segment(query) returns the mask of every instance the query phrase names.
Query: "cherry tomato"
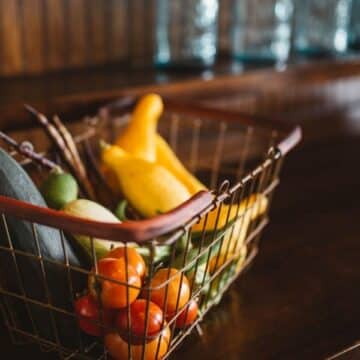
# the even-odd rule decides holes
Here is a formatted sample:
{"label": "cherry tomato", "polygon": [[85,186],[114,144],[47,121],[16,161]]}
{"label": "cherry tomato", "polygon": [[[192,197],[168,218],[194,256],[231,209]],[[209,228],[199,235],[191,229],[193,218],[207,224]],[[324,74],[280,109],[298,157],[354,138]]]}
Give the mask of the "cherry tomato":
{"label": "cherry tomato", "polygon": [[85,295],[76,300],[75,305],[75,311],[78,317],[79,325],[82,330],[86,333],[93,336],[102,336],[106,328],[110,328],[112,324],[113,315],[112,311],[106,310],[108,309],[103,309],[101,316],[99,306],[91,296]]}
{"label": "cherry tomato", "polygon": [[[135,268],[141,278],[145,278],[144,277],[146,273],[146,265],[144,260],[140,254],[136,251],[136,249],[128,247],[118,247],[109,252],[109,254],[105,257],[110,258],[122,258],[126,259],[127,256],[127,263]],[[125,258],[125,254],[127,255]]]}
{"label": "cherry tomato", "polygon": [[196,301],[195,300],[191,300],[188,305],[187,304],[178,316],[176,320],[176,328],[183,328],[188,326],[192,324],[196,319],[198,315],[198,305]]}
{"label": "cherry tomato", "polygon": [[[109,280],[98,278],[96,280],[94,275],[89,276],[89,290],[91,295],[96,299],[98,298],[98,293],[96,289],[98,285],[99,291],[103,307],[111,309],[119,309],[127,306],[127,300],[130,304],[136,300],[140,292],[141,280],[136,270],[130,265],[126,266],[124,258],[119,259],[111,258],[102,258],[97,264],[99,275],[109,278]],[[123,284],[119,284],[113,281],[121,282]]]}
{"label": "cherry tomato", "polygon": [[[190,289],[189,282],[185,275],[181,275],[178,269],[171,268],[169,273],[169,268],[164,268],[157,271],[154,276],[151,280],[150,286],[152,289],[150,299],[159,306],[164,309],[166,309],[166,313],[170,314],[175,312],[177,307],[177,302],[178,300],[178,309],[180,309],[188,302],[190,295]],[[165,305],[165,299],[167,300]]]}
{"label": "cherry tomato", "polygon": [[[131,358],[134,360],[158,360],[162,359],[165,355],[168,349],[170,341],[171,335],[170,329],[167,325],[159,336],[153,340],[145,344],[144,359],[142,356],[143,349],[143,345],[141,344],[136,345],[132,344],[130,349],[131,353]],[[120,337],[120,335],[112,332],[106,335],[104,340],[105,342],[105,346],[109,352],[112,357],[116,360],[126,360],[129,358],[128,349],[128,343]]]}
{"label": "cherry tomato", "polygon": [[[138,299],[130,305],[130,329],[128,329],[128,313],[127,309],[120,310],[116,318],[116,325],[122,336],[127,340],[128,330],[130,330],[133,336],[131,339],[133,343],[142,342],[145,335],[146,326],[146,317],[147,319],[147,337],[154,337],[160,333],[164,317],[161,308],[153,302],[148,302],[143,299]],[[148,305],[148,313],[146,311]]]}

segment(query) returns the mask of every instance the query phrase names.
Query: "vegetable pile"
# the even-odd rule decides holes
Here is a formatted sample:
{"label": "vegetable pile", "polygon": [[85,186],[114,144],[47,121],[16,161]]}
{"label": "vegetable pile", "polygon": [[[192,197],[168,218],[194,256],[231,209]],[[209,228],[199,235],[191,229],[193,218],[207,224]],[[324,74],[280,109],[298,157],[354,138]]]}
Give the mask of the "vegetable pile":
{"label": "vegetable pile", "polygon": [[[127,359],[130,351],[133,359],[141,359],[144,351],[144,359],[162,358],[167,352],[172,337],[171,330],[185,328],[194,323],[203,309],[220,301],[222,291],[232,277],[242,269],[246,255],[245,240],[251,223],[266,211],[268,203],[266,195],[254,194],[241,202],[231,205],[225,204],[211,211],[177,241],[175,253],[170,246],[159,243],[152,253],[150,247],[124,241],[116,242],[105,239],[93,239],[81,234],[67,234],[69,247],[66,251],[71,254],[70,261],[81,267],[86,267],[77,257],[71,245],[74,241],[90,264],[94,265],[94,254],[97,260],[89,276],[86,290],[75,288],[80,294],[74,305],[79,326],[86,335],[104,338],[106,348],[115,359]],[[62,157],[71,173],[66,172],[58,166],[46,163],[52,170],[40,187],[43,200],[30,178],[26,177],[26,188],[34,193],[35,197],[17,193],[17,189],[23,185],[9,180],[8,185],[0,188],[1,194],[42,205],[46,204],[50,207],[76,217],[110,223],[120,223],[135,214],[136,218],[149,218],[169,211],[180,205],[201,190],[209,190],[198,179],[185,168],[166,141],[157,131],[157,123],[163,111],[163,101],[157,94],[148,94],[139,100],[127,126],[113,144],[100,142],[100,172],[107,185],[118,198],[118,205],[111,210],[95,201],[96,188],[88,179],[86,168],[82,163],[74,141],[66,128],[57,117],[51,122],[31,108],[27,107],[44,127],[58,149],[62,151]],[[2,169],[7,161],[20,174],[26,173],[8,157],[1,163]],[[52,250],[55,242],[44,237],[39,238],[43,249],[52,241]],[[49,249],[49,256],[61,262],[66,261],[58,254],[52,254]],[[45,160],[34,153],[31,157],[44,165]],[[23,234],[32,231],[23,223]],[[20,250],[30,250],[21,242]],[[0,159],[7,156],[0,152]],[[18,146],[18,150],[25,154],[23,149]],[[5,192],[12,186],[12,192]]]}
{"label": "vegetable pile", "polygon": [[[141,359],[143,344],[146,343],[146,359],[162,358],[167,351],[171,336],[171,327],[167,324],[175,317],[175,327],[180,329],[190,325],[195,321],[198,315],[198,306],[196,301],[190,298],[190,284],[188,279],[175,268],[160,268],[149,281],[147,274],[148,270],[145,261],[135,248],[127,247],[119,247],[112,250],[96,264],[97,273],[93,270],[89,276],[87,293],[76,300],[75,310],[79,320],[79,326],[86,334],[94,336],[104,336],[105,345],[112,356],[116,359],[127,359],[130,347],[133,359]],[[167,286],[163,283],[168,280]]]}

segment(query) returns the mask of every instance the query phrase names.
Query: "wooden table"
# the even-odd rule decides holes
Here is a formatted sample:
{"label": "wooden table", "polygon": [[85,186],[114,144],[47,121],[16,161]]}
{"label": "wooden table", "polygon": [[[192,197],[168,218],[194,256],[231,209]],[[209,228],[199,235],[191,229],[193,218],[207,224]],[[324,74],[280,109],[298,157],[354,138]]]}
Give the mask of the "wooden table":
{"label": "wooden table", "polygon": [[[203,100],[210,99],[213,106],[228,106],[252,112],[275,115],[303,125],[305,140],[299,148],[289,156],[283,169],[281,185],[275,196],[271,217],[272,222],[264,234],[261,250],[251,269],[235,283],[220,305],[212,312],[203,324],[204,336],[192,335],[175,354],[174,359],[321,359],[334,354],[356,342],[360,337],[360,204],[360,165],[360,61],[344,64],[320,64],[316,66],[306,66],[279,73],[264,71],[250,73],[237,77],[224,77],[204,84],[197,80],[155,88],[167,95],[199,97]],[[112,90],[107,93],[58,97],[47,103],[39,103],[45,110],[53,109],[64,113],[69,119],[75,108],[84,110],[84,103],[90,110],[89,101],[97,103],[120,94],[124,90]],[[54,354],[39,354],[37,348],[31,347],[16,348],[11,345],[7,336],[3,335],[0,340],[2,353],[5,358],[18,357],[54,358]],[[9,121],[15,112],[15,108],[5,104],[3,114]],[[149,91],[143,88],[129,89],[125,92]],[[343,359],[354,359],[359,357],[346,353]]]}

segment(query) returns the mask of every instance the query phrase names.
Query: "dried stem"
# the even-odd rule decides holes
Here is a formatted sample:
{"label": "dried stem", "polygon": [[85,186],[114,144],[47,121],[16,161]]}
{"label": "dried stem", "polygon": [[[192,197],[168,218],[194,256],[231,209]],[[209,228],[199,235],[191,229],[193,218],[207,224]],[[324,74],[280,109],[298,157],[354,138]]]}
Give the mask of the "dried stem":
{"label": "dried stem", "polygon": [[86,178],[87,176],[86,170],[83,164],[73,138],[71,134],[66,127],[62,122],[58,115],[54,115],[53,118],[53,123],[62,137],[68,149],[72,156],[74,167],[75,165],[80,173],[81,173],[82,177]]}
{"label": "dried stem", "polygon": [[111,194],[111,195],[113,199],[115,198],[115,194],[112,189],[108,184],[105,179],[103,174],[100,169],[98,165],[94,154],[92,150],[88,140],[85,140],[84,144],[85,144],[84,148],[90,165],[93,169],[97,177]]}
{"label": "dried stem", "polygon": [[2,140],[22,155],[36,162],[42,166],[47,168],[51,170],[56,169],[62,169],[59,165],[43,156],[43,155],[38,153],[34,151],[23,143],[18,144],[20,143],[17,142],[12,138],[4,133],[0,131],[0,139]]}
{"label": "dried stem", "polygon": [[86,178],[84,178],[78,169],[74,164],[72,154],[68,148],[63,138],[53,124],[50,123],[46,116],[39,112],[29,105],[25,104],[25,108],[32,114],[43,127],[47,134],[50,139],[58,149],[62,158],[68,166],[71,172],[75,177],[78,181],[80,186],[84,192],[87,197],[93,200],[95,197],[95,195],[92,187]]}

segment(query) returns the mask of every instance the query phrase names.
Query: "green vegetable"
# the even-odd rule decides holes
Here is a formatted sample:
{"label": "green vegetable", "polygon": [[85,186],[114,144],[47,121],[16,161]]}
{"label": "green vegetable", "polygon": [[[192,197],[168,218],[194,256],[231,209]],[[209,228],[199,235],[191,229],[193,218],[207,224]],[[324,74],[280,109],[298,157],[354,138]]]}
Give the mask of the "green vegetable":
{"label": "green vegetable", "polygon": [[[43,258],[46,276],[45,280],[41,270],[39,258],[15,255],[26,296],[30,298],[47,304],[48,300],[44,288],[44,280],[47,283],[52,304],[68,311],[72,311],[72,296],[69,289],[67,274],[63,267],[47,262],[47,259],[65,265],[64,249],[71,265],[81,267],[81,263],[68,241],[64,238],[63,247],[60,232],[53,228],[37,224],[32,227],[31,223],[12,216],[5,216],[7,227],[5,228],[4,224],[0,218],[0,246],[9,247],[7,234],[11,235],[11,243],[15,250],[38,256],[38,246]],[[31,179],[18,163],[4,151],[0,148],[0,195],[30,203],[39,206],[46,207],[45,201]],[[21,294],[21,286],[14,260],[10,252],[0,251],[0,262],[2,278],[2,286],[11,291]],[[40,336],[51,341],[56,341],[52,330],[51,321],[48,310],[29,303],[28,305]],[[65,316],[58,316],[57,325],[61,342],[65,346],[76,346],[76,320]],[[15,307],[17,326],[23,330],[32,331],[25,303],[11,300],[11,306]],[[84,288],[86,282],[85,278],[76,278],[73,273],[73,281],[74,291],[79,291]],[[36,242],[34,236],[34,229],[36,234]]]}
{"label": "green vegetable", "polygon": [[[153,263],[156,264],[163,262],[167,262],[171,254],[171,249],[170,245],[157,245],[154,249],[153,259]],[[147,265],[149,266],[151,258],[151,251],[149,247],[145,246],[138,246],[140,247],[136,247],[137,252],[143,257]]]}
{"label": "green vegetable", "polygon": [[[207,262],[209,257],[209,259],[217,254],[220,248],[221,242],[219,239],[217,242],[210,247],[210,246],[202,248],[199,253],[199,247],[194,247],[189,250],[186,254],[185,264],[184,261],[185,250],[177,255],[173,263],[173,267],[180,269],[184,267],[184,266],[188,266],[188,270],[191,270],[196,264],[197,261],[199,266],[200,265]],[[197,256],[198,260],[196,261]],[[210,252],[210,258],[209,256]]]}
{"label": "green vegetable", "polygon": [[176,247],[176,252],[177,254],[185,252],[186,250],[190,251],[193,247],[192,242],[190,237],[189,239],[189,235],[188,233],[184,233],[178,240],[177,238]]}
{"label": "green vegetable", "polygon": [[206,262],[208,254],[208,250],[196,260],[196,258],[199,254],[199,249],[197,248],[192,248],[186,255],[185,264],[184,261],[184,257],[185,253],[182,253],[177,256],[174,261],[172,267],[179,269],[181,269],[186,266],[188,267],[188,271],[189,271],[195,267],[197,261],[198,261],[198,265],[200,265]]}
{"label": "green vegetable", "polygon": [[[63,211],[71,215],[93,220],[101,221],[111,223],[120,223],[120,221],[114,214],[104,207],[97,203],[86,199],[79,199],[65,205]],[[94,249],[98,260],[106,256],[111,249],[118,247],[123,246],[123,243],[102,239],[94,238]],[[87,255],[90,260],[93,257],[90,237],[79,234],[72,234],[72,235]],[[155,264],[168,259],[171,253],[171,247],[168,245],[158,245],[155,247],[154,260]],[[150,248],[146,246],[139,246],[134,243],[128,243],[128,246],[135,247],[140,255],[142,255],[146,263],[149,265],[151,253]]]}
{"label": "green vegetable", "polygon": [[203,303],[205,303],[207,307],[210,303],[214,305],[218,305],[222,299],[223,291],[224,288],[235,274],[236,267],[236,263],[234,262],[226,269],[222,272],[214,279],[212,281],[210,284],[210,288],[206,301]]}
{"label": "green vegetable", "polygon": [[49,207],[56,209],[60,209],[68,203],[78,198],[78,185],[76,181],[71,174],[59,171],[56,171],[51,173],[43,183],[41,187],[41,192],[45,200]]}
{"label": "green vegetable", "polygon": [[[120,223],[119,219],[110,211],[96,202],[85,199],[79,199],[66,204],[62,211],[70,215],[92,220],[100,221],[110,223]],[[97,259],[103,258],[112,248],[122,246],[121,242],[110,241],[105,239],[94,238],[94,248]],[[83,249],[89,258],[92,259],[93,255],[91,241],[90,237],[82,234],[72,234],[72,235]]]}
{"label": "green vegetable", "polygon": [[206,271],[206,263],[205,263],[198,266],[196,273],[195,272],[195,268],[185,273],[191,285],[193,282],[193,286],[194,290],[197,290],[201,288],[201,293],[205,294],[209,291],[210,287],[210,276],[209,272]]}
{"label": "green vegetable", "polygon": [[115,210],[115,214],[117,218],[121,221],[123,221],[127,220],[126,213],[126,208],[128,204],[127,200],[123,200],[119,202]]}
{"label": "green vegetable", "polygon": [[[190,282],[191,285],[194,281],[194,290],[198,289],[202,284],[203,282],[208,280],[209,276],[208,272],[206,270],[207,259],[209,254],[209,250],[205,251],[199,258],[199,248],[192,248],[186,255],[185,265],[184,262],[184,253],[178,255],[175,259],[172,266],[178,269],[187,268],[185,274]],[[204,286],[201,292],[206,293],[209,288],[209,284]]]}

